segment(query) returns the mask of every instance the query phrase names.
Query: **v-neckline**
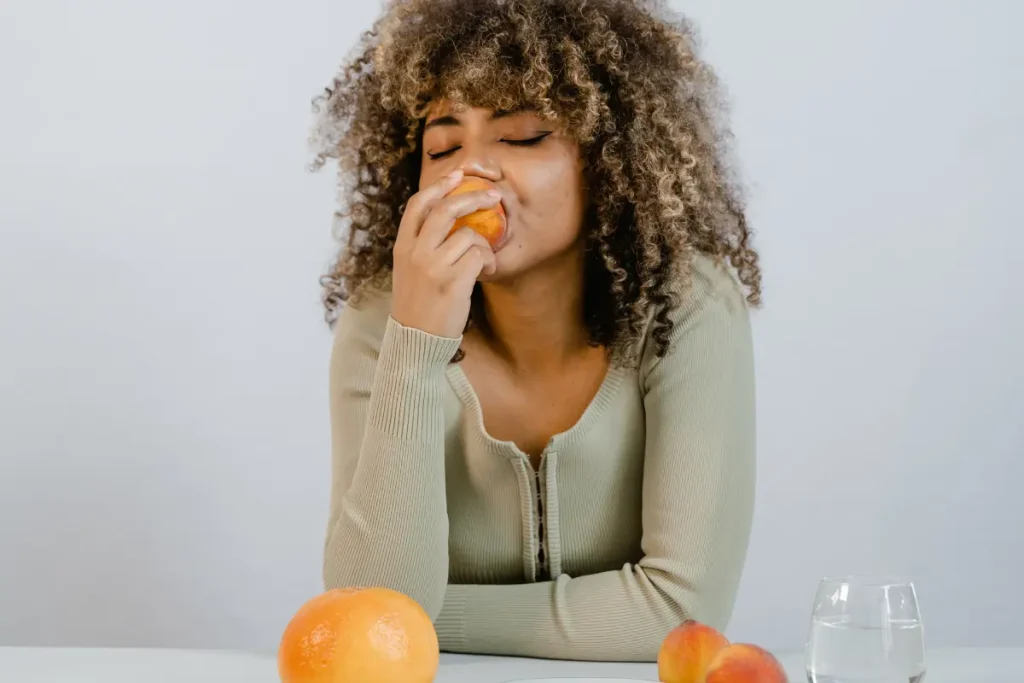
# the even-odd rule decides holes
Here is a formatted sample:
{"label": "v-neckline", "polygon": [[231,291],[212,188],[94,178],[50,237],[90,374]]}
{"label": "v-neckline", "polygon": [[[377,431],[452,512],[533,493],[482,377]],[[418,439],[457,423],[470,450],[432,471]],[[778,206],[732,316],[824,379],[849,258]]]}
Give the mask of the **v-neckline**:
{"label": "v-neckline", "polygon": [[[499,440],[490,435],[484,423],[482,407],[479,398],[468,377],[458,363],[450,363],[446,370],[446,375],[458,398],[474,419],[475,433],[485,447],[510,459],[523,459],[531,469],[530,457],[511,440]],[[548,452],[557,452],[561,449],[578,441],[586,434],[590,426],[596,422],[610,403],[621,384],[624,372],[622,368],[612,363],[608,368],[598,390],[574,425],[567,429],[552,436],[540,455],[540,462]]]}

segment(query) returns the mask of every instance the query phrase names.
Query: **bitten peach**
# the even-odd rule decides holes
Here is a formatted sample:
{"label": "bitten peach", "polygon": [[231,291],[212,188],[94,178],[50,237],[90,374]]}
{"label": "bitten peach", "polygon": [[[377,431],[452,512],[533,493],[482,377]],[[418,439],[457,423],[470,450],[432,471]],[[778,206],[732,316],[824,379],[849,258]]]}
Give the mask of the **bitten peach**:
{"label": "bitten peach", "polygon": [[[503,205],[499,203],[493,207],[479,210],[457,219],[449,233],[449,235],[464,227],[468,227],[481,235],[488,241],[492,248],[496,247],[504,235],[506,228],[506,217]],[[472,191],[485,190],[490,190],[493,186],[485,180],[474,177],[469,177],[448,194],[450,196]]]}
{"label": "bitten peach", "polygon": [[706,669],[719,652],[729,645],[729,641],[714,628],[692,620],[688,620],[670,632],[662,643],[657,660],[659,679],[662,683],[703,683]]}
{"label": "bitten peach", "polygon": [[767,651],[755,645],[747,644],[732,644],[720,650],[709,666],[704,679],[704,683],[787,683],[787,678],[784,670],[775,657]]}

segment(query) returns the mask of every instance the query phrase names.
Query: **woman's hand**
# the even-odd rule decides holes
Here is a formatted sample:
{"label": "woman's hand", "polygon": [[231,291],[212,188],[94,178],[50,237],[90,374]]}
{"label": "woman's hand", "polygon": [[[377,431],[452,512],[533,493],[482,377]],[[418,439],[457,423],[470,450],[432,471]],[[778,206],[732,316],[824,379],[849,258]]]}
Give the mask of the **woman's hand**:
{"label": "woman's hand", "polygon": [[456,338],[462,335],[469,315],[471,296],[475,282],[480,275],[493,273],[496,265],[495,256],[486,239],[467,227],[447,237],[457,218],[497,204],[501,196],[492,191],[475,191],[448,197],[449,193],[462,182],[463,172],[457,171],[412,196],[402,217],[394,249],[392,317],[403,326],[417,329],[436,336]]}

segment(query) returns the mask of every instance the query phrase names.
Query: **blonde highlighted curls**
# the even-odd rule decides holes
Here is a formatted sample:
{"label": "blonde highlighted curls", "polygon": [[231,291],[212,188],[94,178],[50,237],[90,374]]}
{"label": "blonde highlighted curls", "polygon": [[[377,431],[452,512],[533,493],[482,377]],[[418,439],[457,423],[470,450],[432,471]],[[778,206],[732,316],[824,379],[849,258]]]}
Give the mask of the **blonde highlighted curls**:
{"label": "blonde highlighted curls", "polygon": [[[322,281],[329,322],[347,299],[389,285],[395,236],[407,200],[418,190],[423,122],[429,102],[440,98],[506,111],[527,107],[558,121],[578,139],[591,200],[584,226],[588,257],[584,316],[594,344],[606,346],[618,362],[635,363],[651,311],[656,355],[667,352],[672,325],[670,316],[688,282],[695,252],[731,263],[752,306],[760,303],[761,275],[738,185],[731,175],[725,111],[714,74],[696,53],[694,29],[686,19],[673,15],[657,0],[392,0],[324,94],[314,99],[314,171],[332,158],[338,160],[342,251]],[[480,308],[475,306],[469,324],[479,323]]]}

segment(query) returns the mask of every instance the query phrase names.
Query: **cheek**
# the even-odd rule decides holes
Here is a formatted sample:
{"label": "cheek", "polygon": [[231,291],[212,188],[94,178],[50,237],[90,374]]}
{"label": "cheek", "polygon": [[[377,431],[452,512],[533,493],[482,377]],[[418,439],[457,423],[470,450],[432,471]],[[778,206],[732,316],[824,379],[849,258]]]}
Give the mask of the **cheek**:
{"label": "cheek", "polygon": [[435,172],[432,171],[430,167],[429,159],[424,159],[421,163],[421,168],[419,176],[419,184],[417,191],[427,187],[438,180],[440,176]]}
{"label": "cheek", "polygon": [[530,222],[541,224],[528,226],[532,228],[543,227],[545,232],[563,235],[575,235],[580,229],[584,201],[580,168],[571,157],[556,159],[551,163],[539,164],[526,170],[526,180],[524,189],[523,204]]}

